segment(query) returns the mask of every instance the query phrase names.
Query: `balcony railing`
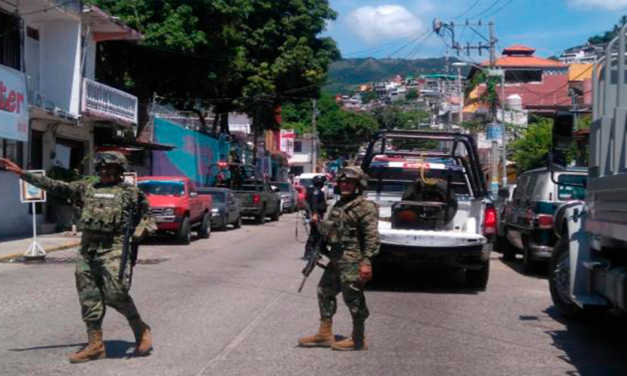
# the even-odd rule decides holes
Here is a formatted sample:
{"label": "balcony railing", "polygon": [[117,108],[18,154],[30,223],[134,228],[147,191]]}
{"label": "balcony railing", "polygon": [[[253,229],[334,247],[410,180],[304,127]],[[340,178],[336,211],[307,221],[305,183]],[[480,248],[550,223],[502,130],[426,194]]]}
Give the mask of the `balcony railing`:
{"label": "balcony railing", "polygon": [[120,90],[111,87],[97,82],[90,79],[84,78],[83,81],[82,112],[90,116],[106,120],[116,121],[126,125],[137,124],[138,102],[137,97]]}

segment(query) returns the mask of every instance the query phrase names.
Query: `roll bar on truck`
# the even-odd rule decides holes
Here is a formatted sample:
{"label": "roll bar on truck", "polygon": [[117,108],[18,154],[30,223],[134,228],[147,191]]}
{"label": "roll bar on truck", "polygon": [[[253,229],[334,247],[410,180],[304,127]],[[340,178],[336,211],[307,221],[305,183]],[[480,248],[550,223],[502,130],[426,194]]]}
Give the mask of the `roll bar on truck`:
{"label": "roll bar on truck", "polygon": [[[556,212],[554,220],[555,231],[559,238],[550,263],[549,280],[552,300],[558,312],[567,318],[604,312],[609,309],[615,312],[627,313],[627,90],[626,73],[627,25],[621,28],[619,35],[609,43],[603,56],[593,66],[593,110],[589,141],[589,168],[585,200],[565,203]],[[553,129],[553,144],[549,157],[550,171],[558,171],[565,167],[565,156],[571,148],[573,137],[573,113],[557,113]]]}

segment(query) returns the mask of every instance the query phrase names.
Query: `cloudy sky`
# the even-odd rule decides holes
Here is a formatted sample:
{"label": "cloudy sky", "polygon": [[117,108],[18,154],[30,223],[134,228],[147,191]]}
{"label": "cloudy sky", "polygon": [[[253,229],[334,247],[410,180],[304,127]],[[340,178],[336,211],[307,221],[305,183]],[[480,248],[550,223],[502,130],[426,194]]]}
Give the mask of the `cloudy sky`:
{"label": "cloudy sky", "polygon": [[[366,56],[411,58],[444,56],[447,51],[445,43],[450,44],[450,34],[443,38],[431,32],[433,19],[437,17],[446,22],[452,21],[461,25],[468,19],[475,24],[480,18],[485,26],[474,28],[478,33],[467,27],[456,27],[456,39],[464,44],[471,42],[474,46],[480,41],[484,42],[478,34],[488,35],[487,21],[492,20],[496,23],[496,31],[499,41],[498,50],[512,44],[524,44],[538,49],[535,54],[546,57],[558,54],[568,47],[585,43],[588,37],[610,29],[627,10],[627,0],[377,0],[330,0],[331,5],[338,13],[338,19],[328,25],[328,34],[337,41],[344,57],[362,57]],[[470,58],[477,61],[486,58],[475,54]],[[456,54],[450,50],[449,55]]]}

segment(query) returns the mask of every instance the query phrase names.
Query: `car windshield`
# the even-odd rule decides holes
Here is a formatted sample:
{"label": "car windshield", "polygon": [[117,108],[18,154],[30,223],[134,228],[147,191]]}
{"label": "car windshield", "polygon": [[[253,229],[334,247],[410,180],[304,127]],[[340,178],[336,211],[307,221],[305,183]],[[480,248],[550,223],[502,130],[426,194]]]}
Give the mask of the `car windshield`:
{"label": "car windshield", "polygon": [[[558,190],[558,200],[581,200],[585,199],[585,189],[584,187],[587,181],[587,175],[581,175],[561,174],[558,178],[558,183],[560,183]],[[563,185],[564,184],[578,185],[577,186]]]}
{"label": "car windshield", "polygon": [[313,179],[304,178],[300,178],[302,179],[299,179],[299,185],[300,185],[307,188],[313,185]]}
{"label": "car windshield", "polygon": [[212,195],[213,201],[213,202],[218,203],[224,203],[226,200],[226,196],[224,192],[210,192],[211,197]]}
{"label": "car windshield", "polygon": [[288,183],[271,183],[272,185],[277,187],[282,192],[290,192],[290,184]]}
{"label": "car windshield", "polygon": [[185,193],[184,187],[184,183],[177,181],[144,181],[138,183],[138,187],[147,195],[164,196],[181,196]]}

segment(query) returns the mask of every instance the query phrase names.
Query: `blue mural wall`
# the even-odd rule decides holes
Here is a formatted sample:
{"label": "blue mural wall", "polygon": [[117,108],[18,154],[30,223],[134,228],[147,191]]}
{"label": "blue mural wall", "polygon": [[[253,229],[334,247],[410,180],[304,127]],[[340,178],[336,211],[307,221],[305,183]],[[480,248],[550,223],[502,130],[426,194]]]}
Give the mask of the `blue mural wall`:
{"label": "blue mural wall", "polygon": [[152,175],[159,176],[185,176],[191,179],[196,186],[202,186],[211,185],[215,177],[210,175],[210,166],[221,161],[226,161],[229,154],[230,144],[223,138],[218,139],[195,132],[173,123],[162,119],[155,119],[154,123],[155,131],[154,137],[156,143],[176,146],[172,151],[153,151],[153,158]]}

